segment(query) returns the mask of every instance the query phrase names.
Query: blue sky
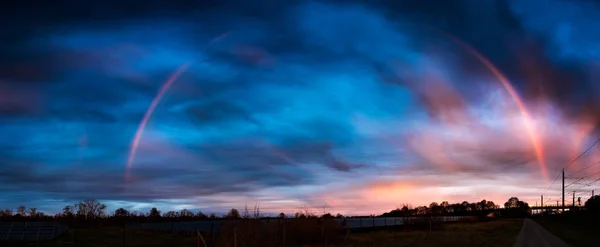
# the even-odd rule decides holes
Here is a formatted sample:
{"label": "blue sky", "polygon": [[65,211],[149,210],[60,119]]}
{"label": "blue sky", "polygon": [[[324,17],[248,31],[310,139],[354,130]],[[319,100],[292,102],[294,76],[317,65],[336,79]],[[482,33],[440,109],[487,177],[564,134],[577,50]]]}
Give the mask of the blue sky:
{"label": "blue sky", "polygon": [[[0,66],[0,207],[15,208],[22,205],[56,213],[65,205],[92,197],[108,204],[111,210],[122,207],[143,212],[156,205],[164,210],[185,208],[210,212],[224,212],[229,208],[258,203],[268,212],[293,212],[302,207],[348,214],[380,213],[405,203],[416,205],[434,201],[493,200],[498,204],[515,195],[534,204],[563,165],[594,141],[599,112],[597,75],[598,57],[596,22],[600,22],[599,8],[589,1],[518,1],[455,1],[451,4],[440,1],[369,1],[298,1],[200,2],[192,6],[177,4],[106,2],[84,6],[57,3],[55,7],[62,18],[49,14],[11,15],[14,25],[4,29],[12,38],[3,42]],[[144,129],[126,180],[127,163],[135,134],[145,113],[165,82],[185,64],[189,64],[164,93]],[[468,49],[455,42],[457,38],[488,58],[510,81],[524,103],[529,117],[525,116],[499,79]],[[575,170],[599,158],[594,150],[571,168]],[[534,142],[541,143],[543,159],[535,155]]]}

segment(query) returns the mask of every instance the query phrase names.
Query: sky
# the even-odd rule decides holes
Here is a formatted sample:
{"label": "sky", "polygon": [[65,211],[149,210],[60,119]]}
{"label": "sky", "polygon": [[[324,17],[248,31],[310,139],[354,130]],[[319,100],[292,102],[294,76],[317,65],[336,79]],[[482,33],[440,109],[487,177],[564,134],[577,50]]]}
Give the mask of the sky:
{"label": "sky", "polygon": [[0,208],[33,207],[49,213],[57,213],[65,206],[90,197],[102,201],[111,210],[121,207],[143,213],[155,206],[164,211],[186,209],[223,213],[229,209],[258,204],[263,212],[292,213],[302,208],[345,214],[379,214],[406,204],[415,206],[444,201],[454,202],[491,200],[501,205],[514,195],[532,205],[539,204],[541,194],[551,205],[560,198],[560,170],[565,167],[567,190],[586,200],[600,177],[600,149],[595,146],[571,163],[597,140],[600,117],[600,43],[600,2],[589,0],[570,0],[340,1],[209,0],[201,1],[66,1],[40,2],[38,7],[16,3],[2,11],[3,25],[0,58]]}

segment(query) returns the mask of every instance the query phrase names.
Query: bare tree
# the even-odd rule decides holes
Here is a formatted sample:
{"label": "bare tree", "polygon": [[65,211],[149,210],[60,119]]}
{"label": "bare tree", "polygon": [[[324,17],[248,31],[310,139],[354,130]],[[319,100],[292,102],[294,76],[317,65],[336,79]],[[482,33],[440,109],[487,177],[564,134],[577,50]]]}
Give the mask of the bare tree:
{"label": "bare tree", "polygon": [[260,207],[258,203],[256,203],[253,210],[253,218],[255,219],[259,219],[263,216],[262,215],[260,211]]}
{"label": "bare tree", "polygon": [[205,219],[209,217],[203,213],[204,212],[198,211],[196,215],[196,217],[197,217],[201,219]]}
{"label": "bare tree", "polygon": [[30,208],[29,211],[29,216],[32,217],[37,217],[38,215],[37,208]]}
{"label": "bare tree", "polygon": [[182,217],[192,217],[195,215],[192,212],[187,209],[182,209],[179,214],[181,218]]}
{"label": "bare tree", "polygon": [[164,212],[163,217],[170,218],[175,218],[179,217],[179,213],[174,211],[169,211],[165,213]]}
{"label": "bare tree", "polygon": [[104,210],[106,209],[106,205],[101,203],[98,201],[94,199],[87,199],[83,201],[76,204],[77,211],[77,215],[83,216],[87,219],[88,218],[95,218],[100,217],[104,215]]}
{"label": "bare tree", "polygon": [[248,207],[246,202],[243,210],[241,214],[241,218],[245,219],[249,219],[250,217],[250,213]]}
{"label": "bare tree", "polygon": [[17,214],[24,217],[24,215],[25,217],[27,213],[26,211],[26,207],[24,206],[19,206],[17,209]]}
{"label": "bare tree", "polygon": [[10,209],[5,209],[4,212],[4,216],[11,216],[13,215],[13,211]]}
{"label": "bare tree", "polygon": [[75,214],[73,214],[73,210],[72,206],[68,205],[64,207],[63,210],[62,216],[67,217],[71,217]]}
{"label": "bare tree", "polygon": [[294,217],[297,218],[307,218],[307,216],[301,211],[297,212],[296,212]]}
{"label": "bare tree", "polygon": [[317,218],[317,215],[313,212],[311,211],[309,207],[305,205],[301,210],[301,215],[303,215],[307,218]]}

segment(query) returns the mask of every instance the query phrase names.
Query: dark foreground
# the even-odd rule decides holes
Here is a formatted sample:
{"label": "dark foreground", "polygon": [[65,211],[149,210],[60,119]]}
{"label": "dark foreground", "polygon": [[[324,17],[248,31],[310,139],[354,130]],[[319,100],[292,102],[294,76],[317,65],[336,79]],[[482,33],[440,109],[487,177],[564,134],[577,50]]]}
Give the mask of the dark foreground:
{"label": "dark foreground", "polygon": [[514,246],[517,247],[537,247],[541,246],[554,247],[569,247],[569,245],[560,238],[556,236],[548,231],[543,227],[534,221],[526,218]]}
{"label": "dark foreground", "polygon": [[[249,247],[268,246],[349,246],[395,246],[486,246],[513,246],[523,223],[523,219],[504,219],[482,222],[471,222],[447,223],[430,226],[407,228],[393,228],[381,229],[365,232],[341,231],[318,234],[323,238],[317,238],[313,244],[294,244],[293,232],[288,234],[289,238],[285,243],[265,242],[248,241],[253,239],[250,235],[258,233],[247,231],[225,234],[221,236],[205,236],[187,233],[165,233],[147,232],[114,227],[103,227],[84,229],[72,229],[54,241],[42,243],[32,243],[28,246],[71,246],[101,247],[132,246],[206,246],[210,247],[231,246]],[[269,236],[275,240],[281,236]],[[317,229],[318,233],[324,229]],[[24,246],[22,245],[9,245],[13,246]]]}
{"label": "dark foreground", "polygon": [[600,241],[598,237],[600,232],[600,214],[596,214],[583,212],[570,214],[566,213],[563,215],[552,215],[535,218],[534,220],[551,233],[565,241],[569,245],[574,247],[583,246],[600,246]]}

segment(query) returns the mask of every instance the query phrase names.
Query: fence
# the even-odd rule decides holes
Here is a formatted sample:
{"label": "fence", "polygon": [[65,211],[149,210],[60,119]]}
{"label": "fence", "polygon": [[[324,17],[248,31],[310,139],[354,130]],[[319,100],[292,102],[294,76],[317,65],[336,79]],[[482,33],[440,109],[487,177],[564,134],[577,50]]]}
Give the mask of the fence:
{"label": "fence", "polygon": [[[400,226],[405,224],[405,221],[411,221],[422,219],[430,219],[437,222],[453,222],[474,219],[474,216],[439,216],[437,217],[392,217],[348,218],[335,218],[341,228],[352,228],[350,229],[379,227],[392,226]],[[235,222],[237,220],[204,220],[202,221],[196,221],[164,222],[142,223],[128,224],[126,228],[142,230],[165,231],[194,232],[196,231],[211,232],[218,232],[223,224]],[[271,223],[285,221],[293,221],[295,218],[283,219],[272,218],[274,219],[261,219],[260,221],[267,223]]]}
{"label": "fence", "polygon": [[37,241],[54,239],[57,236],[67,231],[68,227],[64,224],[53,222],[0,222],[0,240],[12,240]]}

